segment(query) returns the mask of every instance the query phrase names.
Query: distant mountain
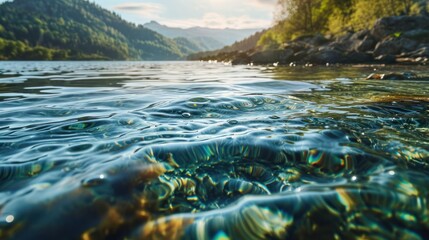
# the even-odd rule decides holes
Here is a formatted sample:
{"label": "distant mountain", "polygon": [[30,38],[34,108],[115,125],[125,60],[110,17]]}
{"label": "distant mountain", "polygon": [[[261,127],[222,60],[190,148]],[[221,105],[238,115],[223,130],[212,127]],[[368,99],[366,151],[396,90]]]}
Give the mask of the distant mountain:
{"label": "distant mountain", "polygon": [[225,46],[230,45],[237,41],[241,40],[261,30],[262,29],[217,29],[197,27],[189,28],[175,28],[162,25],[154,21],[149,22],[143,25],[143,26],[170,38],[186,38],[198,44],[205,45],[205,50],[212,50],[219,49]]}
{"label": "distant mountain", "polygon": [[191,54],[188,56],[188,60],[202,60],[200,59],[207,60],[212,59],[227,60],[230,56],[238,53],[239,52],[246,52],[251,50],[255,50],[259,41],[261,37],[267,30],[263,30],[258,32],[257,32],[250,36],[240,41],[238,41],[231,45],[222,48],[217,50],[211,51],[200,52]]}
{"label": "distant mountain", "polygon": [[83,0],[15,0],[6,2],[0,5],[0,59],[44,59],[48,60],[63,59],[95,59],[118,60],[138,59],[145,60],[173,60],[183,58],[184,54],[176,42],[142,26],[137,26],[124,20],[114,13],[106,10],[89,1]]}

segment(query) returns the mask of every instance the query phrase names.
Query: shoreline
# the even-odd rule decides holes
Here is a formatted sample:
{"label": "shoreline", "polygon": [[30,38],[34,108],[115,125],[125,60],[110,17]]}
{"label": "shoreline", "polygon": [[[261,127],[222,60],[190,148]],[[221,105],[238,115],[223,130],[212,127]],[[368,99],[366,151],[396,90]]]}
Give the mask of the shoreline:
{"label": "shoreline", "polygon": [[237,51],[233,52],[222,52],[212,56],[207,56],[201,57],[196,60],[214,60],[228,62],[230,61],[233,65],[242,65],[251,64],[264,65],[268,64],[281,65],[298,64],[302,65],[309,64],[317,65],[336,64],[396,64],[425,65],[429,63],[429,16],[397,16],[382,18],[377,21],[372,29],[364,30],[357,32],[349,32],[341,36],[334,37],[318,34],[302,36],[290,41],[284,43],[280,49],[267,49],[263,50],[257,47],[251,50],[242,52]]}

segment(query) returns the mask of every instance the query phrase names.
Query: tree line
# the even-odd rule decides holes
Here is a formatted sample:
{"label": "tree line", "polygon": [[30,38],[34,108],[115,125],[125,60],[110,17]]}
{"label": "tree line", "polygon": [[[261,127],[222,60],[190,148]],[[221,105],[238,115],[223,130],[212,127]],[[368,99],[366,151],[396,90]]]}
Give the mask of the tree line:
{"label": "tree line", "polygon": [[181,59],[184,55],[175,42],[142,26],[127,22],[115,13],[108,11],[93,3],[85,0],[15,0],[0,4],[0,59],[30,59],[49,60],[72,59],[104,59],[114,60],[143,59],[148,60],[171,59]]}
{"label": "tree line", "polygon": [[428,14],[429,10],[429,2],[426,0],[278,0],[279,11],[276,13],[275,26],[265,33],[258,42],[258,45],[268,48],[275,48],[287,41],[303,35],[311,35],[317,33],[335,35],[339,35],[348,32],[356,32],[361,30],[370,28],[378,18],[389,16],[408,15],[420,15]]}

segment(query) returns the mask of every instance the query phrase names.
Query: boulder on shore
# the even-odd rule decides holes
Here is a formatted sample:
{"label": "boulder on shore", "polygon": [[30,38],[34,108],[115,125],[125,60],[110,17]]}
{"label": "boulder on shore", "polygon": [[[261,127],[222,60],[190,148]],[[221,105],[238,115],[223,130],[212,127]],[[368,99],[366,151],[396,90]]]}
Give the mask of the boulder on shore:
{"label": "boulder on shore", "polygon": [[265,51],[257,52],[251,55],[250,54],[250,58],[251,62],[258,64],[267,64],[279,62],[278,63],[284,64],[288,63],[293,55],[294,51],[290,49],[286,49],[284,50],[277,50]]}
{"label": "boulder on shore", "polygon": [[400,63],[411,63],[426,64],[429,60],[429,16],[396,16],[379,19],[376,23],[373,28],[369,30],[365,30],[354,33],[350,32],[336,38],[328,38],[319,34],[303,36],[283,44],[283,49],[262,51],[255,50],[249,53],[240,53],[235,55],[232,64],[247,64],[252,62],[256,64],[270,64],[275,63],[284,64],[288,64],[292,62],[304,64],[309,63],[313,64],[342,63],[346,64],[369,63],[381,63],[385,64]]}

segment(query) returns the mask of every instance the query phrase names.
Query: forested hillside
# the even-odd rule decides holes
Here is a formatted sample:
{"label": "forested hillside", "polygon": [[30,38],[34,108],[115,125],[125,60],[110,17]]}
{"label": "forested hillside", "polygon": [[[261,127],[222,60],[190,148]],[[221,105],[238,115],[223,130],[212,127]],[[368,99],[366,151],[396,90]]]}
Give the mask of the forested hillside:
{"label": "forested hillside", "polygon": [[273,49],[288,41],[304,35],[312,35],[321,33],[327,35],[340,35],[349,32],[355,32],[372,27],[377,19],[388,16],[411,15],[425,15],[429,10],[429,2],[426,0],[278,0],[279,8],[276,17],[277,24],[263,35],[258,44],[266,49]]}
{"label": "forested hillside", "polygon": [[85,0],[14,0],[0,5],[0,59],[41,59],[48,60],[71,59],[94,59],[117,60],[139,59],[148,60],[172,60],[184,57],[176,42],[150,30],[126,21],[116,14],[108,11],[95,4]]}
{"label": "forested hillside", "polygon": [[257,44],[262,35],[267,31],[265,30],[256,33],[240,41],[238,41],[233,44],[229,46],[224,47],[221,49],[213,51],[200,52],[198,53],[190,54],[188,57],[189,60],[198,60],[196,59],[209,60],[212,56],[220,54],[224,56],[224,59],[228,59],[228,57],[232,54],[239,52],[243,52],[248,51],[254,48]]}

